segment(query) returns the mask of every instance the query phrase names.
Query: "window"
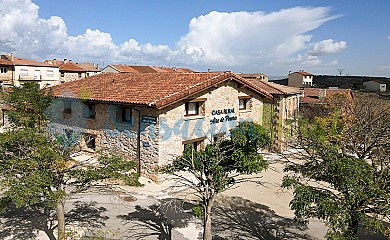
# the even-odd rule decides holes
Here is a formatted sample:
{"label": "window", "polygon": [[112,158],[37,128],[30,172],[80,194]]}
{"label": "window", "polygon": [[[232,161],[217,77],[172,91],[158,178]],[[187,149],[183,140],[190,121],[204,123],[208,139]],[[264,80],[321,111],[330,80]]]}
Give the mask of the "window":
{"label": "window", "polygon": [[64,72],[61,72],[60,75],[62,77],[64,77]]}
{"label": "window", "polygon": [[185,114],[186,116],[190,116],[199,115],[199,102],[186,102],[185,105]]}
{"label": "window", "polygon": [[92,103],[87,103],[86,106],[84,113],[84,117],[86,118],[90,118],[94,119],[96,116],[96,104]]}
{"label": "window", "polygon": [[122,107],[124,106],[120,107],[118,112],[117,113],[117,118],[118,122],[125,123],[132,123],[132,108],[130,106]]}
{"label": "window", "polygon": [[28,76],[28,70],[26,69],[21,69],[20,71],[20,75],[23,76]]}
{"label": "window", "polygon": [[48,77],[53,77],[54,75],[54,71],[50,70],[46,70],[48,71],[46,73]]}
{"label": "window", "polygon": [[221,133],[213,135],[213,142],[218,142],[223,140],[224,139],[225,139],[226,134],[224,133]]}
{"label": "window", "polygon": [[246,110],[247,108],[248,99],[244,98],[246,99],[239,99],[239,110]]}
{"label": "window", "polygon": [[184,150],[188,149],[189,148],[193,150],[198,151],[202,149],[203,147],[205,138],[203,137],[204,138],[199,138],[191,140],[185,141],[183,141]]}
{"label": "window", "polygon": [[82,77],[82,73],[78,73],[78,77],[81,78]]}
{"label": "window", "polygon": [[4,73],[3,74],[7,73],[7,68],[5,67],[1,67],[0,69],[0,73]]}
{"label": "window", "polygon": [[72,102],[68,100],[66,100],[65,102],[64,100],[64,105],[63,114],[71,115],[70,114],[72,113],[71,108]]}

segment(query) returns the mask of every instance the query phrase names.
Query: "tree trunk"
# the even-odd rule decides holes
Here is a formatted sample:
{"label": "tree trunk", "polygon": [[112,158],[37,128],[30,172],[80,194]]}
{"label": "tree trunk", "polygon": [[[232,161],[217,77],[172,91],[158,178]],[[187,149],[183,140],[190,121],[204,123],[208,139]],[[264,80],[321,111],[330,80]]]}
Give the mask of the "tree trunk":
{"label": "tree trunk", "polygon": [[206,207],[205,205],[204,220],[204,225],[203,240],[212,240],[212,222],[211,211],[212,205],[207,205]]}
{"label": "tree trunk", "polygon": [[57,207],[56,212],[58,224],[58,230],[57,239],[60,240],[65,240],[65,216],[64,207],[65,203],[61,198],[57,203]]}

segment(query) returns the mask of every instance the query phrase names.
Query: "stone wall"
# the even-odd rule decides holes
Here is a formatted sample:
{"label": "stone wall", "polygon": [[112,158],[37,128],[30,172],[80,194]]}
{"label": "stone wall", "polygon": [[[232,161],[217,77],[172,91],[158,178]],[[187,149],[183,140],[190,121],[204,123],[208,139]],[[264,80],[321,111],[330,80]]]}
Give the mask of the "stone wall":
{"label": "stone wall", "polygon": [[[193,96],[190,97],[186,100],[198,99],[204,100],[204,114],[197,116],[193,116],[185,117],[185,100],[179,102],[160,111],[160,121],[159,164],[162,165],[169,163],[175,157],[180,156],[184,148],[183,141],[194,140],[203,140],[204,144],[210,143],[215,135],[222,134],[228,135],[230,129],[236,127],[239,121],[253,121],[258,123],[262,123],[263,101],[263,97],[251,90],[244,87],[239,87],[237,82],[233,81],[229,81],[220,84]],[[239,110],[239,96],[251,97],[250,109],[246,110]],[[232,112],[228,109],[235,109]],[[216,112],[220,109],[220,113]],[[227,113],[223,112],[227,109]]]}
{"label": "stone wall", "polygon": [[64,72],[64,76],[62,77],[61,75],[60,80],[62,82],[67,82],[79,79],[86,77],[86,73],[84,72],[81,73],[81,75],[80,77],[78,72]]}
{"label": "stone wall", "polygon": [[[86,118],[83,112],[88,109],[84,102],[77,100],[72,101],[72,114],[63,114],[64,104],[63,100],[56,100],[54,113],[51,118],[51,126],[59,132],[63,132],[66,129],[70,129],[81,135],[88,133],[96,136],[95,140],[96,146],[95,152],[103,151],[112,154],[122,155],[127,158],[138,161],[136,158],[137,154],[137,135],[139,119],[137,110],[132,109],[132,123],[119,123],[116,118],[116,112],[119,108],[119,105],[111,104],[96,104],[96,114],[95,118]],[[150,170],[157,166],[158,158],[158,125],[150,123],[141,123],[141,132],[140,136],[141,142],[140,147],[141,165],[141,169],[145,169]],[[138,107],[141,111],[141,117],[144,115],[157,117],[157,110],[144,107]],[[79,142],[85,150],[91,151],[91,149],[86,149],[82,140]]]}

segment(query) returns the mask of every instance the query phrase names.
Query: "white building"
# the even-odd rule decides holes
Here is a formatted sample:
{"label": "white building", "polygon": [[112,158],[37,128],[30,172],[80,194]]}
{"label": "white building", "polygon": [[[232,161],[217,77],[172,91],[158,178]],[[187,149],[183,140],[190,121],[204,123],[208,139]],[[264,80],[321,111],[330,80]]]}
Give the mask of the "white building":
{"label": "white building", "polygon": [[310,88],[313,84],[313,75],[307,72],[301,71],[297,72],[291,73],[288,75],[288,86],[293,87],[305,87],[310,86]]}
{"label": "white building", "polygon": [[385,92],[386,90],[386,83],[378,80],[373,80],[365,82],[364,81],[363,86],[364,88],[369,91],[381,92]]}

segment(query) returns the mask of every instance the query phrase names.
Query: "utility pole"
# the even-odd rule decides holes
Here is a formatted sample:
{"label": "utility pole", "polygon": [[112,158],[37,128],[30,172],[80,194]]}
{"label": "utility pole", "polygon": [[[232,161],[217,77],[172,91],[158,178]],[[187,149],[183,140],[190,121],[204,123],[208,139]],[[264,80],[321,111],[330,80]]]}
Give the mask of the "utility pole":
{"label": "utility pole", "polygon": [[[342,74],[345,69],[337,69],[338,73],[339,71],[340,81],[341,79]],[[337,88],[339,84],[339,77],[337,77]]]}

